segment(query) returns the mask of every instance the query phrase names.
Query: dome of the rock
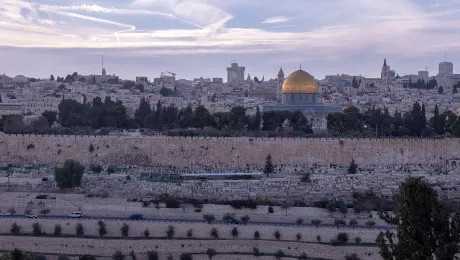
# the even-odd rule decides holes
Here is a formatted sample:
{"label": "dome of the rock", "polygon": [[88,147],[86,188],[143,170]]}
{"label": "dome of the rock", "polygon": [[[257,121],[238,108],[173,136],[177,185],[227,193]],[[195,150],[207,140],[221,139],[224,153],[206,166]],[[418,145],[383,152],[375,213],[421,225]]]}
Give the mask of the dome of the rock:
{"label": "dome of the rock", "polygon": [[282,94],[315,94],[319,93],[319,91],[317,83],[313,76],[306,72],[301,69],[294,72],[287,77],[283,84],[282,89]]}

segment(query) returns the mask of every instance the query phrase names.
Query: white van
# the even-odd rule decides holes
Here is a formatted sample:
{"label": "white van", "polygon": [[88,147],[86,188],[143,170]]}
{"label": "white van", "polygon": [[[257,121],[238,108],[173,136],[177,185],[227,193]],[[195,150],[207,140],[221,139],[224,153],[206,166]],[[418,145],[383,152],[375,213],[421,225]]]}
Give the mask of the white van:
{"label": "white van", "polygon": [[69,217],[72,218],[82,218],[82,212],[73,212],[69,214]]}

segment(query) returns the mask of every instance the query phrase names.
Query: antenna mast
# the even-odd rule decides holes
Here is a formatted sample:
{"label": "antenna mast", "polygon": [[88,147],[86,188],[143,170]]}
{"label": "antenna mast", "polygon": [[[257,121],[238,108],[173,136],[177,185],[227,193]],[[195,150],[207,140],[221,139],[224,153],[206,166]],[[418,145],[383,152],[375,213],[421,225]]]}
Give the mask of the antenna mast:
{"label": "antenna mast", "polygon": [[104,69],[104,57],[102,53],[102,69]]}

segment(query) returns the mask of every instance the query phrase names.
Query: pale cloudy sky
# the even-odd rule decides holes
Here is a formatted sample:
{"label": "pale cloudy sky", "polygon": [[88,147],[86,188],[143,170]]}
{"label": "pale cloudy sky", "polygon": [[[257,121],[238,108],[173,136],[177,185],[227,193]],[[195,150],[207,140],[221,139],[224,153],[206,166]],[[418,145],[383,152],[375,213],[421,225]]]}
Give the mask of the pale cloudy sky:
{"label": "pale cloudy sky", "polygon": [[206,77],[226,77],[226,67],[235,60],[246,67],[246,72],[254,76],[269,78],[276,76],[281,65],[287,74],[299,68],[299,64],[317,78],[336,73],[360,74],[371,77],[379,76],[383,58],[387,58],[389,65],[399,73],[414,73],[428,66],[431,75],[437,73],[438,62],[443,61],[446,50],[448,60],[454,62],[454,71],[460,74],[460,13],[460,0],[38,0],[34,1],[18,0],[0,0],[0,74],[5,73],[12,76],[19,74],[34,77],[62,76],[76,71],[82,74],[100,73],[100,55],[104,53],[106,69],[109,73],[132,79],[136,76],[147,76],[152,79],[164,71],[176,72],[179,78]]}

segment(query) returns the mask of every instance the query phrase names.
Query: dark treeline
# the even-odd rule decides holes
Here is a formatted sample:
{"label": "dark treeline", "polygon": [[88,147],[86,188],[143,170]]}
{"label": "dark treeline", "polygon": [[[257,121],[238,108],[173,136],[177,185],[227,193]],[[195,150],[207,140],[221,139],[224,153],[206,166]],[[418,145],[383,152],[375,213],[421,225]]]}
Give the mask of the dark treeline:
{"label": "dark treeline", "polygon": [[[202,105],[193,110],[191,106],[180,110],[173,105],[165,106],[160,102],[153,106],[142,98],[133,118],[128,116],[126,109],[121,101],[114,102],[108,97],[103,101],[97,96],[91,104],[81,103],[71,99],[63,99],[58,107],[59,117],[53,112],[47,111],[42,114],[40,127],[36,127],[36,122],[31,126],[26,126],[22,121],[22,116],[5,116],[0,122],[0,129],[6,133],[68,134],[91,134],[97,129],[101,132],[108,134],[109,129],[140,129],[146,133],[162,133],[170,135],[195,135],[218,136],[305,136],[312,133],[311,123],[300,110],[296,112],[282,111],[261,113],[258,108],[255,115],[248,115],[244,107],[233,107],[230,112],[221,112],[212,114]],[[50,128],[56,121],[60,124],[61,128]]]}
{"label": "dark treeline", "polygon": [[460,137],[460,119],[451,111],[440,113],[437,104],[433,112],[433,117],[429,120],[426,119],[426,111],[425,106],[415,103],[410,111],[403,113],[396,111],[393,115],[389,114],[388,109],[383,109],[375,108],[362,112],[355,107],[350,107],[339,113],[330,114],[327,118],[328,128],[331,134],[335,136],[378,137],[402,137],[406,136],[423,137],[441,136],[446,135]]}
{"label": "dark treeline", "polygon": [[408,83],[404,83],[403,86],[404,88],[408,88],[425,89],[429,90],[433,89],[438,86],[437,80],[433,78],[429,80],[426,82],[423,80],[419,79],[415,82],[412,82],[412,79],[410,78]]}

